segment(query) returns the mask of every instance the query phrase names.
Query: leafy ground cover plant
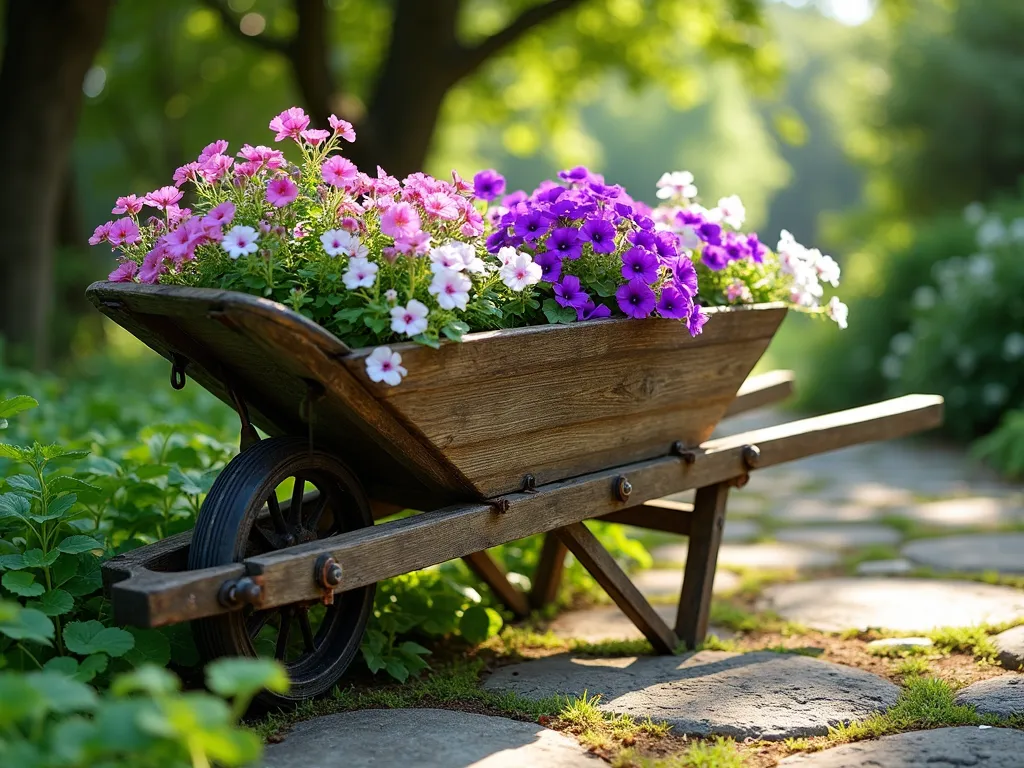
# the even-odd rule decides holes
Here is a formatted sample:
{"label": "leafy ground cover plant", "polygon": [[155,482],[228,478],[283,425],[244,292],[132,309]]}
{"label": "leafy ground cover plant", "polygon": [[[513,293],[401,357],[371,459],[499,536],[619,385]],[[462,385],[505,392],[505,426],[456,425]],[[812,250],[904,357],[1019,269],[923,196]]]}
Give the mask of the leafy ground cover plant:
{"label": "leafy ground cover plant", "polygon": [[[337,151],[356,136],[350,124],[331,115],[330,130],[315,129],[302,110],[294,106],[269,122],[276,142],[291,141],[299,161],[293,164],[281,149],[247,144],[233,157],[225,140],[210,143],[196,159],[175,171],[174,183],[141,196],[120,196],[112,212],[121,217],[97,227],[89,243],[112,245],[121,261],[110,280],[228,288],[276,299],[330,329],[353,348],[409,340],[435,346],[443,339],[460,340],[465,332],[546,323],[570,323],[619,315],[639,319],[654,316],[682,321],[695,336],[709,318],[703,305],[782,300],[801,310],[827,314],[845,327],[846,307],[835,298],[822,309],[823,282],[838,285],[839,269],[832,259],[798,244],[785,232],[775,255],[753,234],[741,233],[745,210],[737,197],[725,198],[712,210],[698,205],[692,174],[667,172],[658,183],[658,196],[667,202],[654,210],[583,166],[563,171],[528,194],[524,190],[505,194],[505,179],[493,169],[478,173],[470,184],[453,171],[450,182],[417,172],[400,181],[378,168],[375,177],[363,172]],[[370,378],[396,386],[406,374],[400,353],[380,345],[365,363]],[[192,207],[183,207],[187,190],[193,198]]]}

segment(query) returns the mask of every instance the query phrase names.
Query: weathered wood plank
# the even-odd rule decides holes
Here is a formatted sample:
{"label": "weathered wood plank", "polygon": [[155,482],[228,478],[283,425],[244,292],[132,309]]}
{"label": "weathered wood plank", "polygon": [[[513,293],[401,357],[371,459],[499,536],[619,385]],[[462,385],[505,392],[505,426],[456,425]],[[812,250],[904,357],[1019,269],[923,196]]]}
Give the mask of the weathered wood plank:
{"label": "weathered wood plank", "polygon": [[603,515],[600,519],[607,522],[614,522],[650,530],[654,530],[682,535],[690,534],[693,507],[689,504],[660,500],[654,500],[641,505]]}
{"label": "weathered wood plank", "polygon": [[695,500],[683,582],[676,621],[675,632],[689,649],[693,649],[706,638],[714,578],[725,519],[729,485],[724,482],[698,489]]}
{"label": "weathered wood plank", "polygon": [[486,583],[498,600],[510,610],[518,618],[524,618],[529,616],[530,610],[526,594],[516,586],[509,582],[504,570],[485,550],[464,556],[463,560],[476,576]]}
{"label": "weathered wood plank", "polygon": [[536,609],[541,609],[557,600],[565,567],[565,562],[568,550],[557,536],[549,531],[544,537],[538,564],[535,570],[529,597],[531,606]]}
{"label": "weathered wood plank", "polygon": [[[626,508],[614,493],[619,476],[627,476],[632,485],[630,504],[641,503],[683,491],[713,485],[745,474],[750,469],[743,458],[748,444],[758,445],[762,467],[862,442],[897,437],[937,426],[941,422],[942,399],[935,396],[911,395],[875,405],[711,441],[687,457],[663,457],[544,486],[536,492],[509,494],[501,505],[475,504],[436,510],[245,560],[250,575],[263,577],[262,608],[316,598],[320,593],[310,576],[316,557],[328,553],[342,565],[344,572],[339,590],[352,589],[525,537]],[[175,620],[198,618],[220,611],[185,599],[198,588],[210,589],[205,570],[186,573],[171,586],[149,585],[136,591],[143,600],[150,590],[159,597],[161,606],[178,602],[187,606],[174,612]],[[132,590],[132,579],[115,586],[123,590]],[[148,615],[159,617],[162,608],[151,609]]]}
{"label": "weathered wood plank", "polygon": [[555,533],[618,606],[651,643],[657,653],[672,654],[679,643],[675,633],[669,628],[593,534],[581,521],[555,530]]}
{"label": "weathered wood plank", "polygon": [[784,401],[792,395],[794,386],[794,372],[787,370],[774,370],[748,378],[740,388],[735,399],[726,411],[725,417],[734,416],[738,414]]}

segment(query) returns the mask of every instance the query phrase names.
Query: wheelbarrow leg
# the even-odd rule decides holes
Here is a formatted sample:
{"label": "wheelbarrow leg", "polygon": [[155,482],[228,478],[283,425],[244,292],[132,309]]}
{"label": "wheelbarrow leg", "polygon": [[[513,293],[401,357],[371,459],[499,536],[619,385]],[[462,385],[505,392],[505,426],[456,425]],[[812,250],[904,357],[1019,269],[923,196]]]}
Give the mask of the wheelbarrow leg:
{"label": "wheelbarrow leg", "polygon": [[554,532],[620,608],[652,644],[656,652],[664,654],[674,653],[678,643],[677,637],[639,591],[589,529],[581,521],[558,529]]}
{"label": "wheelbarrow leg", "polygon": [[707,632],[715,571],[725,518],[729,484],[726,482],[698,489],[695,499],[682,588],[677,617],[675,631],[688,649],[693,649],[704,641]]}
{"label": "wheelbarrow leg", "polygon": [[568,551],[565,545],[553,531],[544,535],[543,545],[538,564],[535,570],[532,586],[529,597],[531,607],[539,610],[554,602],[557,598],[561,583]]}
{"label": "wheelbarrow leg", "polygon": [[463,560],[476,576],[486,583],[499,601],[509,609],[518,618],[524,618],[529,615],[530,609],[527,598],[523,591],[510,582],[503,568],[484,550],[464,557]]}

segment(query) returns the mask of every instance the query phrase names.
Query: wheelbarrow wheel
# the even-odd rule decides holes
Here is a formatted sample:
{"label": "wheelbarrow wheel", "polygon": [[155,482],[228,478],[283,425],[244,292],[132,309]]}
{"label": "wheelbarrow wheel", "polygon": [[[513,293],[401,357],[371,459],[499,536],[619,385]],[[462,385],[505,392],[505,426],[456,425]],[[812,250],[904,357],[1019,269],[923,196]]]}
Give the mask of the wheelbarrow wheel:
{"label": "wheelbarrow wheel", "polygon": [[[307,441],[296,438],[273,438],[256,443],[232,460],[216,479],[200,510],[187,561],[191,570],[228,564],[256,555],[362,528],[374,524],[369,501],[354,474],[338,459],[319,451],[310,451]],[[191,623],[197,648],[204,661],[227,656],[277,658],[285,667],[293,684],[287,694],[262,692],[253,703],[261,709],[290,708],[308,699],[331,692],[357,653],[373,605],[375,585],[336,594],[332,606],[312,601],[259,611],[249,607]]]}

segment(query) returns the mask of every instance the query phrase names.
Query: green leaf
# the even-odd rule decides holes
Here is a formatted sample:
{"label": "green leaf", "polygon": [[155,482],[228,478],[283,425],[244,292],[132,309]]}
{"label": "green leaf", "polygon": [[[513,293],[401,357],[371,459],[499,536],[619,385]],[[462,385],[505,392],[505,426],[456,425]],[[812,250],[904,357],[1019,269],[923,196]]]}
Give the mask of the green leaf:
{"label": "green leaf", "polygon": [[51,582],[56,588],[64,584],[75,575],[78,569],[78,558],[71,556],[61,555],[51,568]]}
{"label": "green leaf", "polygon": [[64,583],[64,587],[72,596],[81,597],[92,593],[102,588],[102,575],[99,561],[96,557],[89,555],[78,556],[78,573]]}
{"label": "green leaf", "polygon": [[29,567],[44,568],[53,564],[59,556],[58,552],[54,550],[44,554],[41,549],[33,548],[23,553],[24,567]]}
{"label": "green leaf", "polygon": [[78,492],[80,491],[94,493],[99,492],[101,489],[97,486],[75,477],[68,475],[60,475],[46,482],[48,490],[51,494],[57,494],[69,492]]}
{"label": "green leaf", "polygon": [[0,569],[13,570],[19,570],[28,567],[22,554],[16,554],[0,555]]}
{"label": "green leaf", "polygon": [[91,620],[90,621],[69,623],[64,629],[63,633],[64,643],[68,650],[80,655],[87,655],[100,652],[116,657],[122,656],[134,647],[134,639],[130,633],[122,629],[113,627],[104,627],[99,621]]}
{"label": "green leaf", "polygon": [[0,728],[6,730],[15,724],[23,720],[27,720],[39,714],[45,714],[46,705],[44,696],[31,685],[27,675],[11,672],[0,673]]}
{"label": "green leaf", "polygon": [[282,665],[276,661],[267,659],[223,658],[210,663],[206,668],[206,678],[208,687],[215,693],[223,697],[250,696],[264,689],[282,694],[289,689],[290,681]]}
{"label": "green leaf", "polygon": [[189,475],[184,473],[176,467],[172,467],[168,475],[168,485],[179,488],[184,493],[188,495],[200,495],[205,493],[209,490],[209,486],[202,485],[194,478]]}
{"label": "green leaf", "polygon": [[567,324],[576,321],[577,317],[577,313],[575,309],[571,307],[563,307],[557,303],[554,299],[550,298],[543,301],[543,312],[549,323],[556,324]]}
{"label": "green leaf", "polygon": [[75,555],[96,550],[103,550],[104,546],[101,542],[92,537],[84,535],[73,535],[63,539],[57,546],[58,551],[66,554]]}
{"label": "green leaf", "polygon": [[43,666],[44,670],[54,672],[58,672],[73,677],[78,671],[79,666],[78,661],[71,657],[65,656],[57,656],[48,660]]}
{"label": "green leaf", "polygon": [[345,322],[355,322],[364,314],[365,309],[361,307],[357,308],[350,308],[341,310],[335,313],[334,318],[337,320]]}
{"label": "green leaf", "polygon": [[9,571],[4,573],[0,583],[9,591],[14,594],[25,597],[34,597],[42,594],[45,590],[44,585],[35,582],[35,575],[24,571]]}
{"label": "green leaf", "polygon": [[44,645],[51,645],[51,641],[55,635],[53,623],[42,613],[34,609],[24,608],[18,612],[15,618],[0,622],[0,634],[6,635],[15,640],[28,640]]}
{"label": "green leaf", "polygon": [[42,446],[41,450],[43,458],[48,461],[53,461],[61,459],[78,459],[87,457],[90,453],[88,450],[70,450],[56,444],[51,445]]}
{"label": "green leaf", "polygon": [[86,657],[80,664],[75,677],[82,682],[90,682],[99,674],[107,669],[109,662],[109,656],[99,653]]}
{"label": "green leaf", "polygon": [[480,644],[498,632],[502,625],[502,620],[499,614],[491,608],[485,608],[475,604],[465,610],[459,624],[459,632],[470,644]]}
{"label": "green leaf", "polygon": [[[0,458],[5,458],[17,462],[26,462],[30,460],[32,454],[32,450],[9,444],[0,443]],[[6,428],[7,423],[5,419],[0,419],[0,429]]]}
{"label": "green leaf", "polygon": [[158,630],[133,627],[125,628],[134,637],[134,647],[122,657],[129,663],[138,668],[146,663],[151,663],[162,667],[167,665],[171,658],[171,649],[170,642],[166,636]]}
{"label": "green leaf", "polygon": [[29,410],[38,406],[38,402],[30,396],[21,395],[10,398],[0,400],[0,418],[9,418],[25,411]]}
{"label": "green leaf", "polygon": [[49,503],[45,514],[41,515],[32,515],[32,519],[37,522],[60,519],[64,517],[77,501],[77,495],[72,492],[54,499]]}
{"label": "green leaf", "polygon": [[404,683],[409,678],[409,670],[405,664],[401,659],[394,658],[386,660],[385,669],[389,675],[400,683]]}
{"label": "green leaf", "polygon": [[439,349],[441,345],[439,340],[425,334],[420,334],[414,337],[413,336],[413,341],[419,344],[427,346],[434,349]]}
{"label": "green leaf", "polygon": [[[70,594],[62,589],[56,588],[46,593],[32,606],[48,616],[57,616],[66,614],[74,608],[74,600]],[[6,576],[21,575],[21,572],[4,574]]]}
{"label": "green leaf", "polygon": [[154,665],[144,665],[130,673],[120,675],[113,680],[111,690],[114,696],[124,696],[137,692],[144,692],[153,697],[157,697],[175,692],[180,689],[180,682],[176,676],[165,669]]}
{"label": "green leaf", "polygon": [[40,489],[39,483],[37,479],[29,475],[19,474],[6,479],[7,484],[14,489],[26,491],[34,496],[38,496]]}
{"label": "green leaf", "polygon": [[96,693],[90,686],[72,679],[58,671],[42,671],[26,675],[32,688],[42,695],[50,710],[57,713],[66,713],[78,711],[89,711],[96,707],[98,700]]}
{"label": "green leaf", "polygon": [[31,504],[29,500],[20,494],[12,493],[0,494],[0,519],[7,517],[17,517],[21,519],[28,519],[31,509]]}

